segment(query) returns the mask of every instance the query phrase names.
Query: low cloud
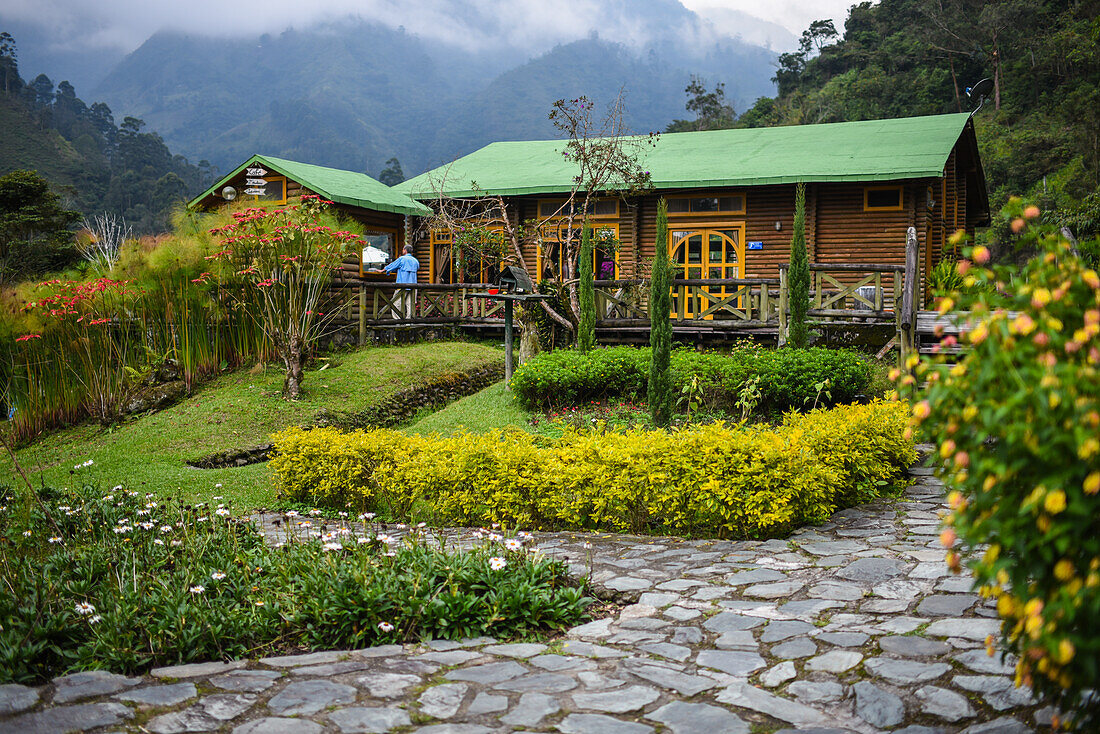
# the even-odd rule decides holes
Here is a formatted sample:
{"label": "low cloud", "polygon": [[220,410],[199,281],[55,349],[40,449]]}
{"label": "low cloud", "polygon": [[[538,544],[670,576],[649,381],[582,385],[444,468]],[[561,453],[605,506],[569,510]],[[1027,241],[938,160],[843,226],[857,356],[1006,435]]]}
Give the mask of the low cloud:
{"label": "low cloud", "polygon": [[[291,27],[304,28],[343,17],[355,17],[393,27],[400,26],[419,36],[467,48],[511,46],[536,52],[598,31],[602,37],[630,44],[644,44],[668,29],[663,21],[680,11],[682,19],[673,30],[682,32],[696,23],[674,1],[658,0],[643,4],[636,0],[569,0],[554,2],[543,0],[316,0],[307,3],[300,0],[191,0],[186,3],[161,3],[142,0],[7,0],[0,12],[0,21],[12,20],[48,28],[57,47],[89,49],[108,48],[130,51],[159,30],[227,37],[277,33]],[[657,19],[649,15],[653,8],[659,13]]]}

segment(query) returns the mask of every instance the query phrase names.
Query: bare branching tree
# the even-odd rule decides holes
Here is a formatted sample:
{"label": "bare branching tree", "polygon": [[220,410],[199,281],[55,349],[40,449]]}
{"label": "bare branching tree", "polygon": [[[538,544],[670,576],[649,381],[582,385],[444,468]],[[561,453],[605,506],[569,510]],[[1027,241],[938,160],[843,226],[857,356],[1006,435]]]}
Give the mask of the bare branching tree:
{"label": "bare branching tree", "polygon": [[448,195],[451,166],[428,178],[433,197],[434,216],[426,222],[430,231],[447,231],[451,238],[448,250],[436,255],[451,258],[448,265],[457,274],[479,273],[478,263],[512,263],[532,272],[523,254],[536,249],[547,262],[556,248],[568,309],[563,314],[545,302],[539,304],[555,322],[575,333],[580,313],[577,264],[583,228],[598,197],[635,195],[652,188],[650,174],[643,164],[646,151],[657,143],[658,134],[629,135],[624,119],[624,95],[621,91],[601,118],[595,114],[595,105],[586,97],[556,101],[548,117],[563,136],[562,157],[577,167],[570,186],[556,210],[540,211],[536,219],[520,222],[517,213],[509,210],[502,196],[487,192],[480,194],[476,182],[461,181],[461,189],[474,191],[473,195],[457,199]]}
{"label": "bare branching tree", "polygon": [[104,212],[94,216],[89,220],[86,216],[82,222],[82,227],[87,232],[86,236],[77,238],[81,253],[86,260],[106,272],[110,272],[118,260],[124,242],[133,237],[132,227],[126,224],[125,220],[110,212]]}

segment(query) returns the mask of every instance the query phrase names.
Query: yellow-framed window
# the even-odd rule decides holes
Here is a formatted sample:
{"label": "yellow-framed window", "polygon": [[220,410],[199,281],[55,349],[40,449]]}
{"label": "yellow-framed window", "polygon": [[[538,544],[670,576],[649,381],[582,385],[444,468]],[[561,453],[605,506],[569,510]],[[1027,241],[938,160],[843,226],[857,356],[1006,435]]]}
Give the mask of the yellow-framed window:
{"label": "yellow-framed window", "polygon": [[[390,228],[369,227],[361,238],[365,244],[360,259],[360,276],[369,268],[381,267],[398,256],[400,241],[400,233],[398,229]],[[381,251],[387,256],[386,262],[380,263],[372,258],[368,259],[368,247]]]}
{"label": "yellow-framed window", "polygon": [[745,215],[747,207],[747,198],[745,193],[739,192],[723,192],[719,193],[702,193],[687,195],[681,195],[666,197],[669,218],[689,216],[694,217],[713,215]]}
{"label": "yellow-framed window", "polygon": [[904,202],[903,187],[899,185],[891,185],[887,186],[868,186],[863,189],[863,211],[868,212],[895,212],[904,210]]}
{"label": "yellow-framed window", "polygon": [[[569,237],[569,223],[561,220],[543,224],[541,230],[536,252],[536,280],[563,280],[562,245]],[[613,255],[597,246],[593,248],[593,272],[595,280],[610,280],[619,278],[620,266],[619,256],[622,248],[615,248]],[[619,223],[591,223],[591,228],[602,238],[619,239]],[[574,222],[572,236],[574,240],[579,240],[581,222]]]}
{"label": "yellow-framed window", "polygon": [[[431,231],[429,236],[430,248],[430,277],[440,279],[436,282],[450,283],[469,282],[470,275],[476,275],[476,282],[490,283],[496,278],[504,264],[503,260],[494,262],[492,258],[480,257],[477,263],[463,263],[462,273],[457,271],[454,254],[454,232],[448,229],[436,229]],[[504,223],[491,221],[473,225],[485,227],[489,232],[504,234]],[[467,280],[459,280],[464,274]]]}
{"label": "yellow-framed window", "polygon": [[265,183],[263,187],[265,193],[261,195],[257,194],[249,194],[248,191],[260,188],[257,184],[248,182],[256,182],[257,178],[245,178],[246,184],[242,190],[242,200],[281,205],[287,203],[287,180],[285,176],[275,175],[267,175],[263,177]]}
{"label": "yellow-framed window", "polygon": [[[581,217],[582,203],[574,201],[570,207],[565,199],[539,199],[538,204],[539,220],[549,220],[569,217],[571,215],[576,219]],[[611,197],[593,199],[588,203],[586,215],[590,219],[603,219],[612,218],[617,219],[619,215],[620,199]]]}

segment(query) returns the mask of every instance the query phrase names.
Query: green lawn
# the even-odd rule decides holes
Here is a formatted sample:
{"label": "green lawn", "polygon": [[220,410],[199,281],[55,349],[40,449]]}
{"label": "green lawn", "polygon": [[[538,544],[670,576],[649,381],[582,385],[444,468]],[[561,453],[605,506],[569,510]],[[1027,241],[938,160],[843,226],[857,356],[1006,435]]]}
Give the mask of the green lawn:
{"label": "green lawn", "polygon": [[508,391],[503,381],[482,390],[475,394],[461,399],[438,411],[425,416],[406,428],[406,432],[423,434],[438,433],[444,435],[452,435],[459,432],[480,433],[510,425],[531,432],[536,430],[529,422],[532,414],[518,405],[512,392]]}
{"label": "green lawn", "polygon": [[[363,408],[428,377],[474,368],[501,360],[501,350],[489,346],[460,342],[436,342],[397,347],[371,347],[332,356],[330,368],[308,371],[304,384],[308,397],[295,403],[281,400],[282,370],[272,366],[257,372],[244,370],[224,375],[200,387],[190,398],[166,410],[106,430],[93,423],[57,432],[18,452],[18,460],[35,482],[63,486],[88,479],[107,487],[121,484],[196,500],[222,495],[240,510],[271,503],[275,497],[266,463],[237,468],[202,470],[189,467],[184,461],[219,451],[257,445],[268,441],[270,434],[287,426],[308,422],[319,409],[346,410]],[[0,457],[0,476],[15,476],[9,457]],[[73,466],[91,458],[93,466],[73,471]]]}

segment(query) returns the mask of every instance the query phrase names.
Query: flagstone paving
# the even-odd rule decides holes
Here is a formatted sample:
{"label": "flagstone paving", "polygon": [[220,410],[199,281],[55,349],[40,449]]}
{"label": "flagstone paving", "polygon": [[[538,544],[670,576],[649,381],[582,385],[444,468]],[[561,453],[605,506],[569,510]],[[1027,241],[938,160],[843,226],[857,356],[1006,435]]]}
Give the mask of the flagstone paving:
{"label": "flagstone paving", "polygon": [[[214,731],[242,734],[401,732],[446,734],[535,731],[589,734],[816,732],[1013,734],[1046,729],[1052,713],[1012,683],[1013,660],[985,654],[985,637],[998,631],[994,608],[972,592],[969,579],[949,574],[938,539],[943,490],[935,479],[921,475],[901,499],[842,511],[823,526],[803,529],[784,541],[720,541],[573,533],[535,534],[531,543],[542,552],[566,560],[575,574],[589,574],[598,589],[626,604],[617,615],[583,624],[550,642],[503,644],[487,638],[177,666],[136,678],[95,671],[58,678],[43,687],[0,686],[0,732],[137,731],[165,734]],[[285,520],[263,519],[274,543],[287,532]],[[468,532],[447,536],[462,544],[475,541]]]}

